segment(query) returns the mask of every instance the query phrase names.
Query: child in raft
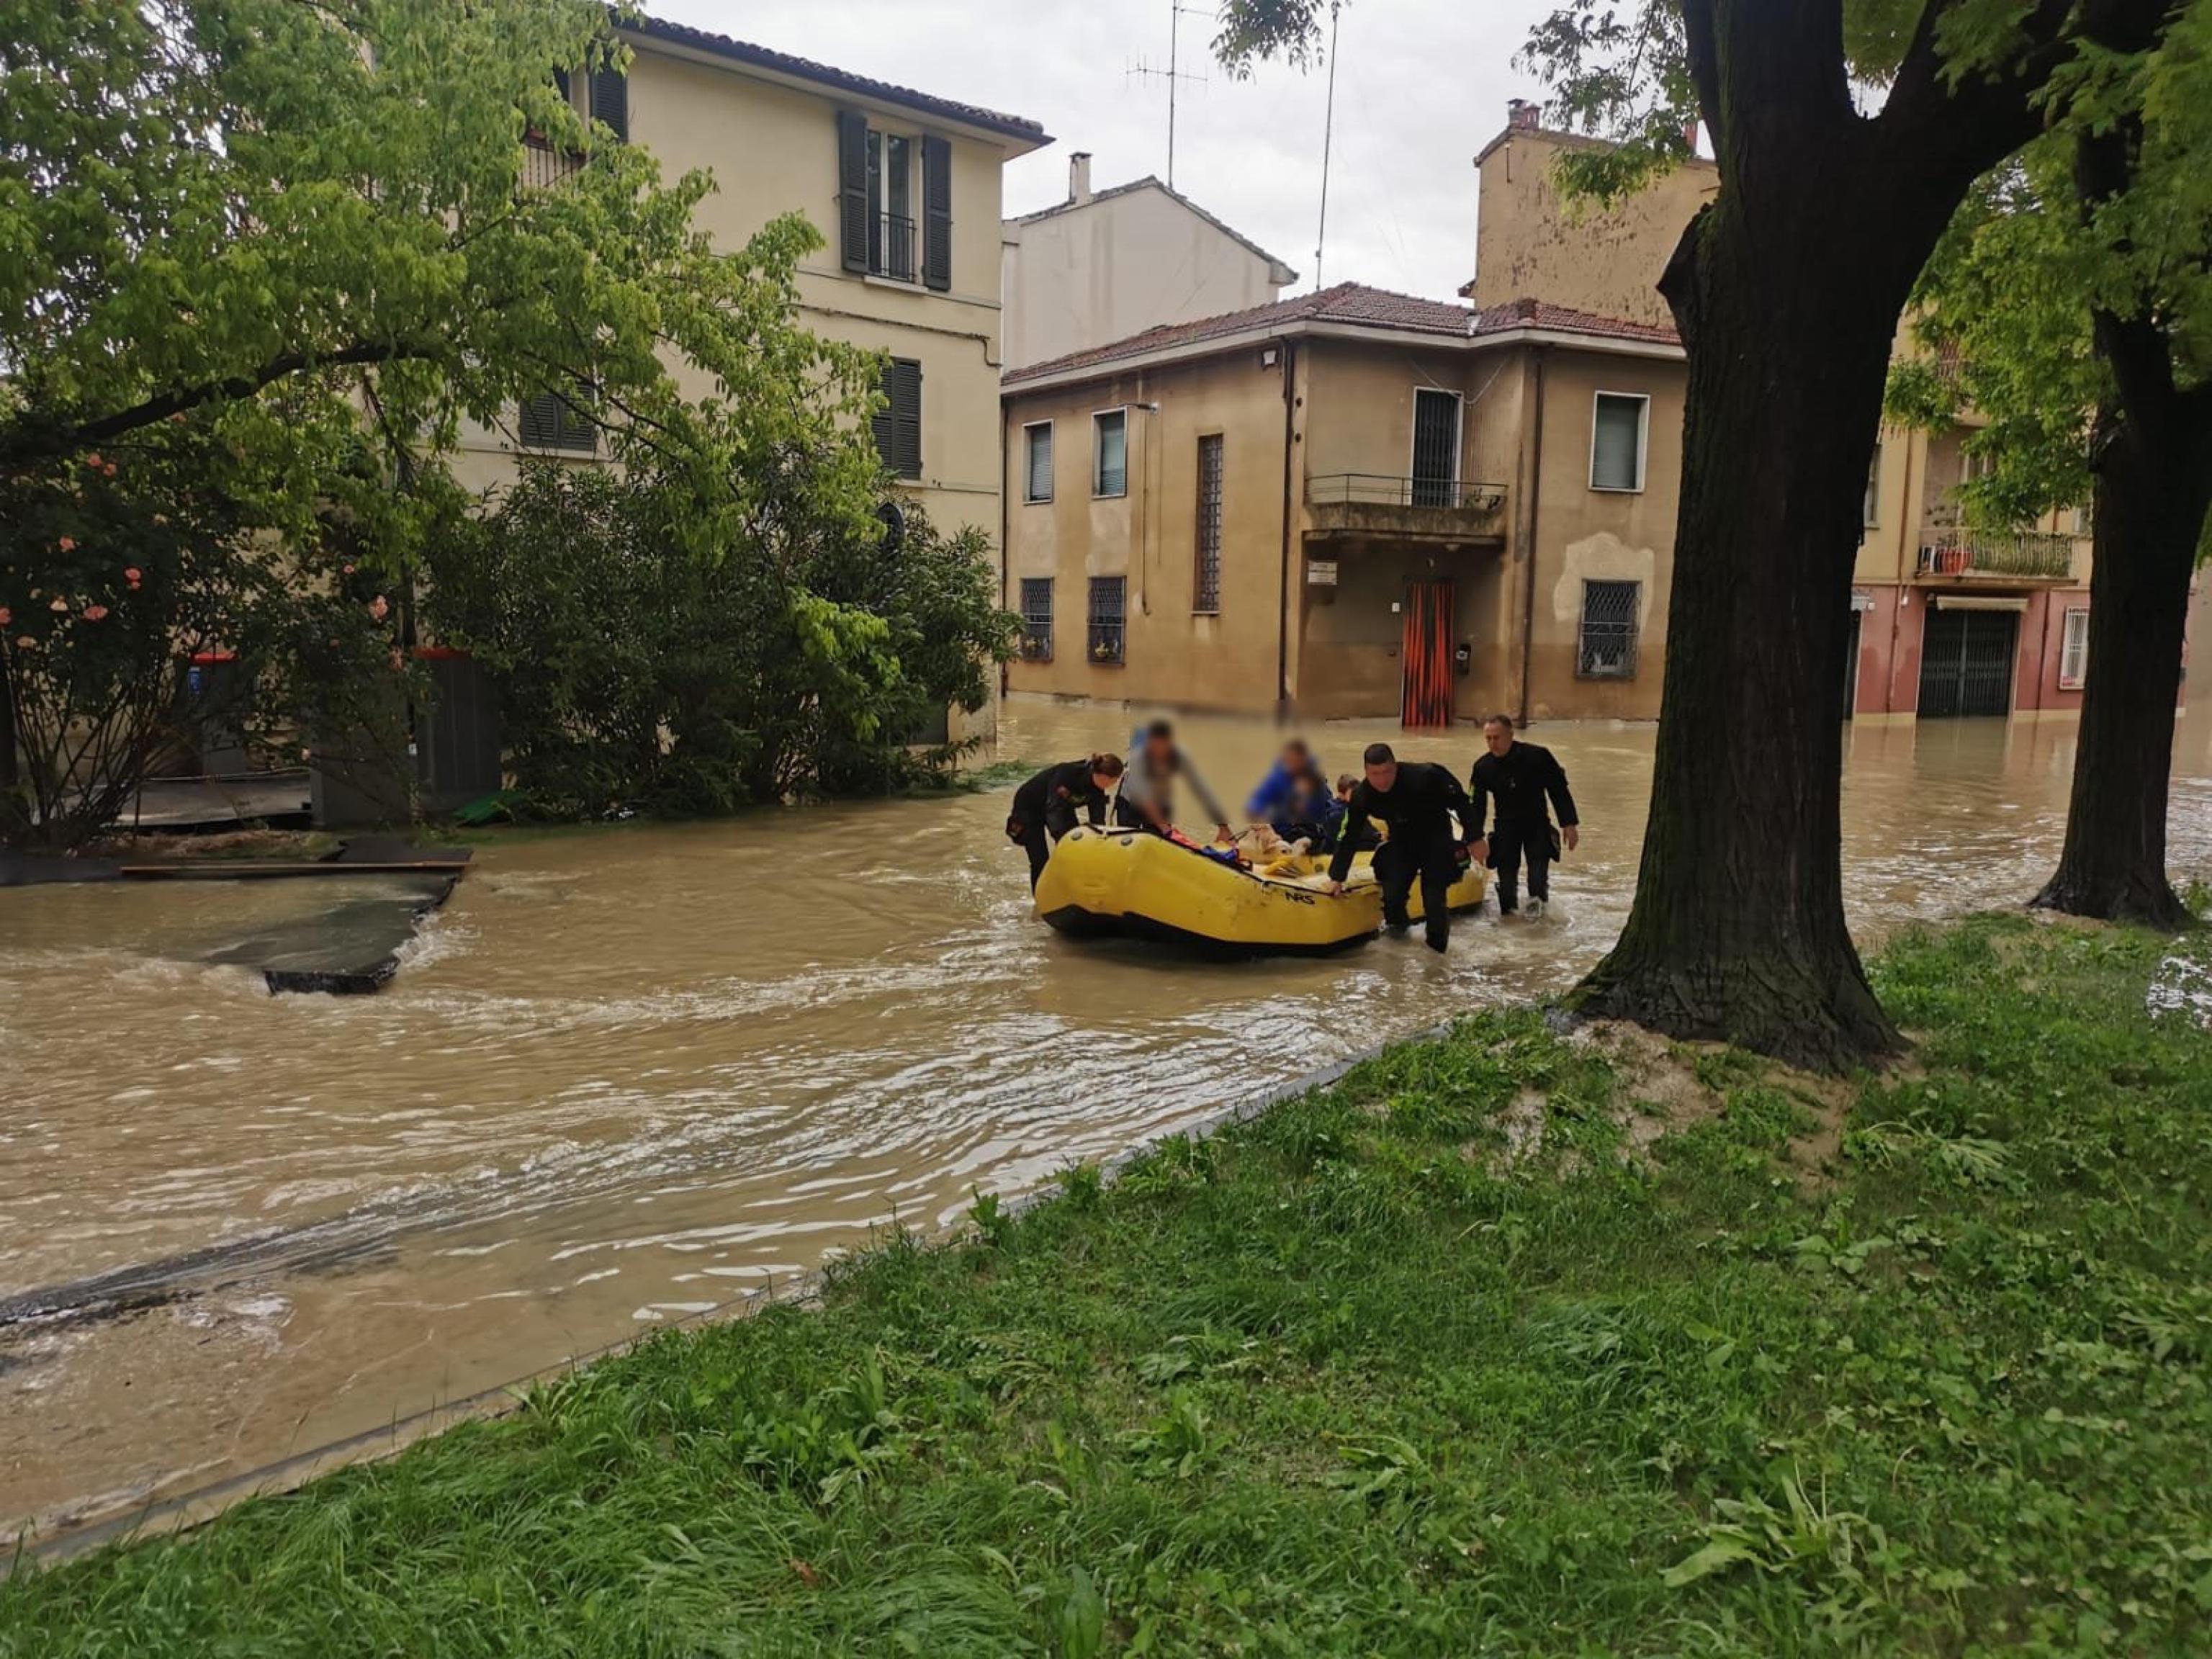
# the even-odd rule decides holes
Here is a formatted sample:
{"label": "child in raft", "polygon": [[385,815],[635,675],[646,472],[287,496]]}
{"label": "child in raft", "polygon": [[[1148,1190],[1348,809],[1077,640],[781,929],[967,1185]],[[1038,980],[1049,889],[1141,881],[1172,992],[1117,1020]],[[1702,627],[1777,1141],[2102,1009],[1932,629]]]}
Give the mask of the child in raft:
{"label": "child in raft", "polygon": [[1030,888],[1034,893],[1053,844],[1076,827],[1079,810],[1093,828],[1104,823],[1108,801],[1115,791],[1125,769],[1121,759],[1115,755],[1102,752],[1050,767],[1030,778],[1016,790],[1005,830],[1009,840],[1024,849],[1029,857]]}

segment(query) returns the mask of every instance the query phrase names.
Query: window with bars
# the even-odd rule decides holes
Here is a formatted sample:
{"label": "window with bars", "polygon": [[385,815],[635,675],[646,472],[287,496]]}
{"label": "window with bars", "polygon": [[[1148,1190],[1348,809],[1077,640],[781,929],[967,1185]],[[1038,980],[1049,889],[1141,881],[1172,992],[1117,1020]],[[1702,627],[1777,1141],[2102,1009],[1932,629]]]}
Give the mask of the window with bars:
{"label": "window with bars", "polygon": [[1127,494],[1127,444],[1126,410],[1113,410],[1094,415],[1094,495],[1101,497],[1121,496]]}
{"label": "window with bars", "polygon": [[2061,658],[2058,683],[2061,690],[2080,690],[2085,683],[2088,649],[2088,609],[2077,607],[2068,609],[2063,614]]}
{"label": "window with bars", "polygon": [[872,417],[872,436],[885,469],[897,477],[919,478],[921,474],[921,366],[917,360],[892,358],[884,365],[878,387],[884,402]]}
{"label": "window with bars", "polygon": [[1020,614],[1022,627],[1021,654],[1025,660],[1050,661],[1053,657],[1053,579],[1023,579],[1020,585]]}
{"label": "window with bars", "polygon": [[1092,663],[1118,665],[1125,660],[1125,578],[1116,576],[1091,578],[1089,586],[1088,625],[1088,655]]}
{"label": "window with bars", "polygon": [[1633,678],[1636,671],[1640,583],[1633,580],[1584,580],[1576,672],[1582,678]]}
{"label": "window with bars", "polygon": [[1202,614],[1218,614],[1220,593],[1224,439],[1218,434],[1201,436],[1198,441],[1197,505],[1194,555],[1194,611]]}
{"label": "window with bars", "polygon": [[592,453],[597,448],[598,425],[568,398],[557,392],[545,392],[524,399],[518,409],[517,437],[522,447]]}
{"label": "window with bars", "polygon": [[1054,428],[1050,421],[1030,424],[1024,428],[1024,501],[1030,503],[1050,502],[1054,495],[1053,452]]}

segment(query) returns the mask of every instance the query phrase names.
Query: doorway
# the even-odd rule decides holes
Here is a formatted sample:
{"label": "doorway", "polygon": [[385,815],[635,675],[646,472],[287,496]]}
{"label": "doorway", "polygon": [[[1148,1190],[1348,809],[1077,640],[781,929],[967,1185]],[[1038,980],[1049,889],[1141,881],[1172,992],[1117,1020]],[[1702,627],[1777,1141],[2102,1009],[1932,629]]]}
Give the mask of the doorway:
{"label": "doorway", "polygon": [[1455,583],[1445,580],[1413,582],[1407,586],[1402,634],[1403,688],[1401,702],[1401,723],[1407,730],[1449,726],[1453,718],[1453,638],[1455,608]]}
{"label": "doorway", "polygon": [[1918,709],[1920,718],[2001,717],[2009,714],[2019,617],[2012,611],[1934,609],[1926,613],[1923,629]]}

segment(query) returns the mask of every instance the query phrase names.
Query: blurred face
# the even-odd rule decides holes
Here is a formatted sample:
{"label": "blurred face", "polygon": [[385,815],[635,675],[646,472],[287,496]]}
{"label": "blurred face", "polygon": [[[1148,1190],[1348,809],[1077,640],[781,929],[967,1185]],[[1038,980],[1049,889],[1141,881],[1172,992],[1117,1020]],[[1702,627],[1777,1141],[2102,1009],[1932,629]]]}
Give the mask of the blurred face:
{"label": "blurred face", "polygon": [[1093,786],[1100,793],[1109,795],[1113,793],[1119,783],[1119,778],[1102,772],[1093,772],[1092,776]]}
{"label": "blurred face", "polygon": [[1297,772],[1307,769],[1310,763],[1310,755],[1304,742],[1293,741],[1285,746],[1281,755],[1282,764],[1290,771]]}
{"label": "blurred face", "polygon": [[1172,757],[1175,744],[1171,737],[1148,733],[1145,744],[1146,752],[1157,767],[1165,765]]}
{"label": "blurred face", "polygon": [[1379,793],[1389,793],[1395,786],[1399,773],[1399,764],[1395,759],[1388,762],[1366,764],[1364,768],[1365,779],[1370,787]]}
{"label": "blurred face", "polygon": [[1484,728],[1486,742],[1490,753],[1494,756],[1504,757],[1514,743],[1514,735],[1511,730],[1500,722],[1489,722]]}

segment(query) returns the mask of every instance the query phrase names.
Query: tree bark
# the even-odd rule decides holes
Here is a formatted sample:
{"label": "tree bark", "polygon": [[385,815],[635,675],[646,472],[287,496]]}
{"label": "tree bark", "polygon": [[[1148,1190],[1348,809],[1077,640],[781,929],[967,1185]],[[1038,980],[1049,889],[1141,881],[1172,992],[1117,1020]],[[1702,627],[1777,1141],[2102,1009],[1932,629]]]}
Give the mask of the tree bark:
{"label": "tree bark", "polygon": [[2100,420],[2095,488],[2088,660],[2064,843],[2057,872],[2031,904],[2075,915],[2179,930],[2192,920],[2167,879],[2165,854],[2171,763],[2191,580],[2208,509],[2212,509],[2212,405],[2203,395],[2185,394]]}

